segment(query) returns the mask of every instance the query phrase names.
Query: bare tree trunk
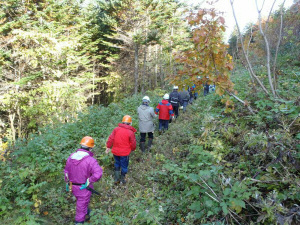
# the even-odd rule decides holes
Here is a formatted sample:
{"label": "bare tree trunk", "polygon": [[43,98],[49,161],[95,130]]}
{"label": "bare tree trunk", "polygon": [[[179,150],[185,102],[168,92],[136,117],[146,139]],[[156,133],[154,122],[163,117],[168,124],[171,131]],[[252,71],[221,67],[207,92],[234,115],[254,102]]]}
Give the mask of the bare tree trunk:
{"label": "bare tree trunk", "polygon": [[280,11],[280,28],[279,33],[278,40],[276,48],[276,50],[274,58],[273,69],[273,77],[274,87],[276,90],[277,86],[277,82],[276,67],[278,52],[282,36],[283,22],[283,8],[285,1],[285,0],[284,1],[282,4]]}
{"label": "bare tree trunk", "polygon": [[161,72],[159,72],[160,74],[161,88],[164,88],[164,80],[163,63],[162,54],[163,56],[162,51],[162,46],[160,46],[160,55],[159,55],[161,60],[159,62],[159,69],[160,67],[159,71]]}
{"label": "bare tree trunk", "polygon": [[271,56],[269,46],[269,42],[262,28],[262,25],[261,20],[262,22],[261,13],[261,8],[259,11],[258,7],[257,0],[255,1],[259,17],[258,19],[259,23],[260,32],[262,35],[263,36],[266,47],[267,59],[267,71],[269,83],[273,96],[274,97],[276,97],[276,93],[274,88],[271,73],[270,60]]}
{"label": "bare tree trunk", "polygon": [[170,50],[169,64],[170,68],[170,72],[173,76],[173,72],[172,57],[172,51],[173,43],[172,39],[173,35],[173,29],[174,31],[173,27],[173,23],[171,26],[171,33],[170,46],[171,52]]}
{"label": "bare tree trunk", "polygon": [[[151,90],[153,86],[151,69],[148,65],[147,70],[149,82],[149,87]],[[152,52],[152,49],[150,44],[148,54],[148,59],[149,59],[153,58],[151,57],[152,55],[151,56]]]}
{"label": "bare tree trunk", "polygon": [[134,76],[135,82],[134,93],[137,94],[138,90],[138,76],[139,78],[138,69],[138,65],[139,67],[138,60],[139,45],[138,43],[134,43],[135,54],[134,69]]}
{"label": "bare tree trunk", "polygon": [[156,45],[155,48],[155,89],[157,87],[157,83],[158,73],[158,45]]}
{"label": "bare tree trunk", "polygon": [[95,91],[95,86],[94,88],[95,82],[95,63],[93,63],[93,79],[92,84],[93,82],[92,95],[92,105],[94,105]]}
{"label": "bare tree trunk", "polygon": [[252,66],[246,53],[242,36],[237,20],[235,13],[235,11],[233,5],[233,0],[230,0],[232,10],[233,14],[236,24],[240,40],[243,53],[245,57],[246,61],[248,65],[248,68],[250,75],[254,77],[256,81],[267,95],[269,95],[269,93],[267,89],[266,89],[264,85],[255,74],[253,70]]}
{"label": "bare tree trunk", "polygon": [[22,119],[20,109],[21,108],[17,106],[17,110],[18,120],[18,137],[22,137]]}
{"label": "bare tree trunk", "polygon": [[147,45],[145,45],[144,50],[144,56],[143,67],[143,71],[141,75],[142,77],[141,91],[143,94],[145,90],[144,89],[145,80],[146,70],[147,53]]}
{"label": "bare tree trunk", "polygon": [[16,131],[14,126],[15,114],[16,113],[13,113],[9,112],[9,118],[10,124],[12,138],[14,143],[16,139]]}

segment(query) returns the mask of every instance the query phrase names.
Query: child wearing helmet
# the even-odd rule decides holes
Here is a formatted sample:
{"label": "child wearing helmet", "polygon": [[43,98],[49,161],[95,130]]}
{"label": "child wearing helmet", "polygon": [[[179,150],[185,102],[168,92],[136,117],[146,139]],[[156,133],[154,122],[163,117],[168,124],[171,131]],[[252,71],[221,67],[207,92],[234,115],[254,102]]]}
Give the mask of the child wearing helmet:
{"label": "child wearing helmet", "polygon": [[107,153],[111,151],[114,156],[115,161],[114,168],[114,180],[115,184],[119,183],[126,184],[125,177],[128,171],[129,157],[130,153],[136,149],[136,140],[135,135],[136,129],[130,125],[132,124],[132,119],[129,115],[125,115],[122,120],[122,123],[119,123],[117,127],[111,133],[106,144],[107,147],[106,152]]}
{"label": "child wearing helmet", "polygon": [[[89,219],[89,215],[90,211],[88,208],[89,203],[92,192],[89,190],[93,189],[93,183],[97,182],[102,176],[103,172],[97,161],[93,156],[91,150],[94,146],[94,141],[92,137],[86,136],[80,141],[81,148],[76,151],[76,152],[71,154],[67,160],[66,165],[64,171],[65,176],[65,180],[67,183],[67,191],[71,191],[76,198],[76,209],[75,224],[82,224]],[[87,187],[92,188],[87,191]]]}
{"label": "child wearing helmet", "polygon": [[155,112],[155,114],[159,114],[159,133],[161,133],[165,130],[168,130],[168,126],[170,118],[170,117],[174,118],[173,108],[171,104],[168,100],[169,100],[169,94],[165,94],[163,97],[163,99],[157,106]]}

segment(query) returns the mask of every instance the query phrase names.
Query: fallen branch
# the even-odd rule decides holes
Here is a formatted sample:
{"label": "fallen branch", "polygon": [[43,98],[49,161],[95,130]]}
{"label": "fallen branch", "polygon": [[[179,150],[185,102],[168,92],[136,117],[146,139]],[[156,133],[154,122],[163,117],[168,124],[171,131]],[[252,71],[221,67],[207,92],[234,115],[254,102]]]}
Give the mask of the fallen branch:
{"label": "fallen branch", "polygon": [[255,112],[251,107],[252,106],[249,106],[246,102],[242,100],[232,93],[228,91],[226,91],[229,95],[233,97],[240,102],[244,104],[244,106],[247,106],[247,108],[254,116]]}

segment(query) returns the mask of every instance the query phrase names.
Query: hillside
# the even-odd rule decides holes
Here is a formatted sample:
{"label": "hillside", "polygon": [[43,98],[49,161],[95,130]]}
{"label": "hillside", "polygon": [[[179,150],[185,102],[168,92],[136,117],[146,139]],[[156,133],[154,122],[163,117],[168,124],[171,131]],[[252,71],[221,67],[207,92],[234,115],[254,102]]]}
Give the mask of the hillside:
{"label": "hillside", "polygon": [[[285,129],[258,119],[257,115],[251,115],[246,108],[237,106],[232,113],[226,114],[218,96],[211,94],[205,97],[201,93],[194,105],[189,105],[187,113],[181,115],[175,123],[171,123],[169,131],[159,136],[156,130],[151,153],[143,155],[138,148],[131,156],[127,186],[114,186],[112,177],[113,169],[113,156],[105,154],[105,143],[109,134],[125,113],[134,117],[133,127],[138,127],[135,109],[140,103],[141,96],[134,96],[112,104],[107,107],[91,107],[81,114],[72,122],[65,124],[54,124],[44,128],[37,134],[33,134],[26,140],[21,140],[10,150],[5,162],[1,162],[1,207],[4,224],[72,224],[75,212],[75,203],[71,196],[66,193],[63,178],[63,170],[67,156],[76,149],[82,136],[89,135],[95,138],[96,143],[95,154],[104,171],[103,178],[94,186],[102,195],[92,197],[91,206],[93,210],[90,224],[248,224],[257,222],[261,224],[297,224],[299,208],[299,134],[297,135],[298,125],[292,124],[289,128],[289,132]],[[148,92],[152,101],[154,107],[160,98]],[[267,131],[266,126],[274,126]]]}

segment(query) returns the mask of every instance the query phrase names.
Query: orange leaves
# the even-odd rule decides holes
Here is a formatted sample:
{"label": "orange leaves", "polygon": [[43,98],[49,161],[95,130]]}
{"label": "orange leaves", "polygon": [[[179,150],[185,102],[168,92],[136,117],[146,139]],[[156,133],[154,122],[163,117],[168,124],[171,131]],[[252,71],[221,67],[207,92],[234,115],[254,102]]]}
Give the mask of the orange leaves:
{"label": "orange leaves", "polygon": [[233,91],[233,84],[230,79],[230,72],[233,68],[232,57],[227,52],[228,47],[223,41],[222,32],[225,32],[225,19],[217,14],[217,13],[214,9],[208,10],[201,9],[196,13],[191,13],[189,17],[187,18],[189,23],[192,27],[192,36],[191,40],[194,45],[186,51],[177,54],[181,56],[176,56],[176,61],[181,64],[183,68],[178,72],[176,79],[173,76],[172,81],[177,81],[179,85],[189,83],[199,85],[207,83],[210,84],[216,84],[216,93],[224,98],[223,104],[224,103],[227,111],[233,110],[233,103],[225,93],[228,91]]}
{"label": "orange leaves", "polygon": [[233,64],[231,63],[227,63],[226,66],[228,70],[233,70]]}

